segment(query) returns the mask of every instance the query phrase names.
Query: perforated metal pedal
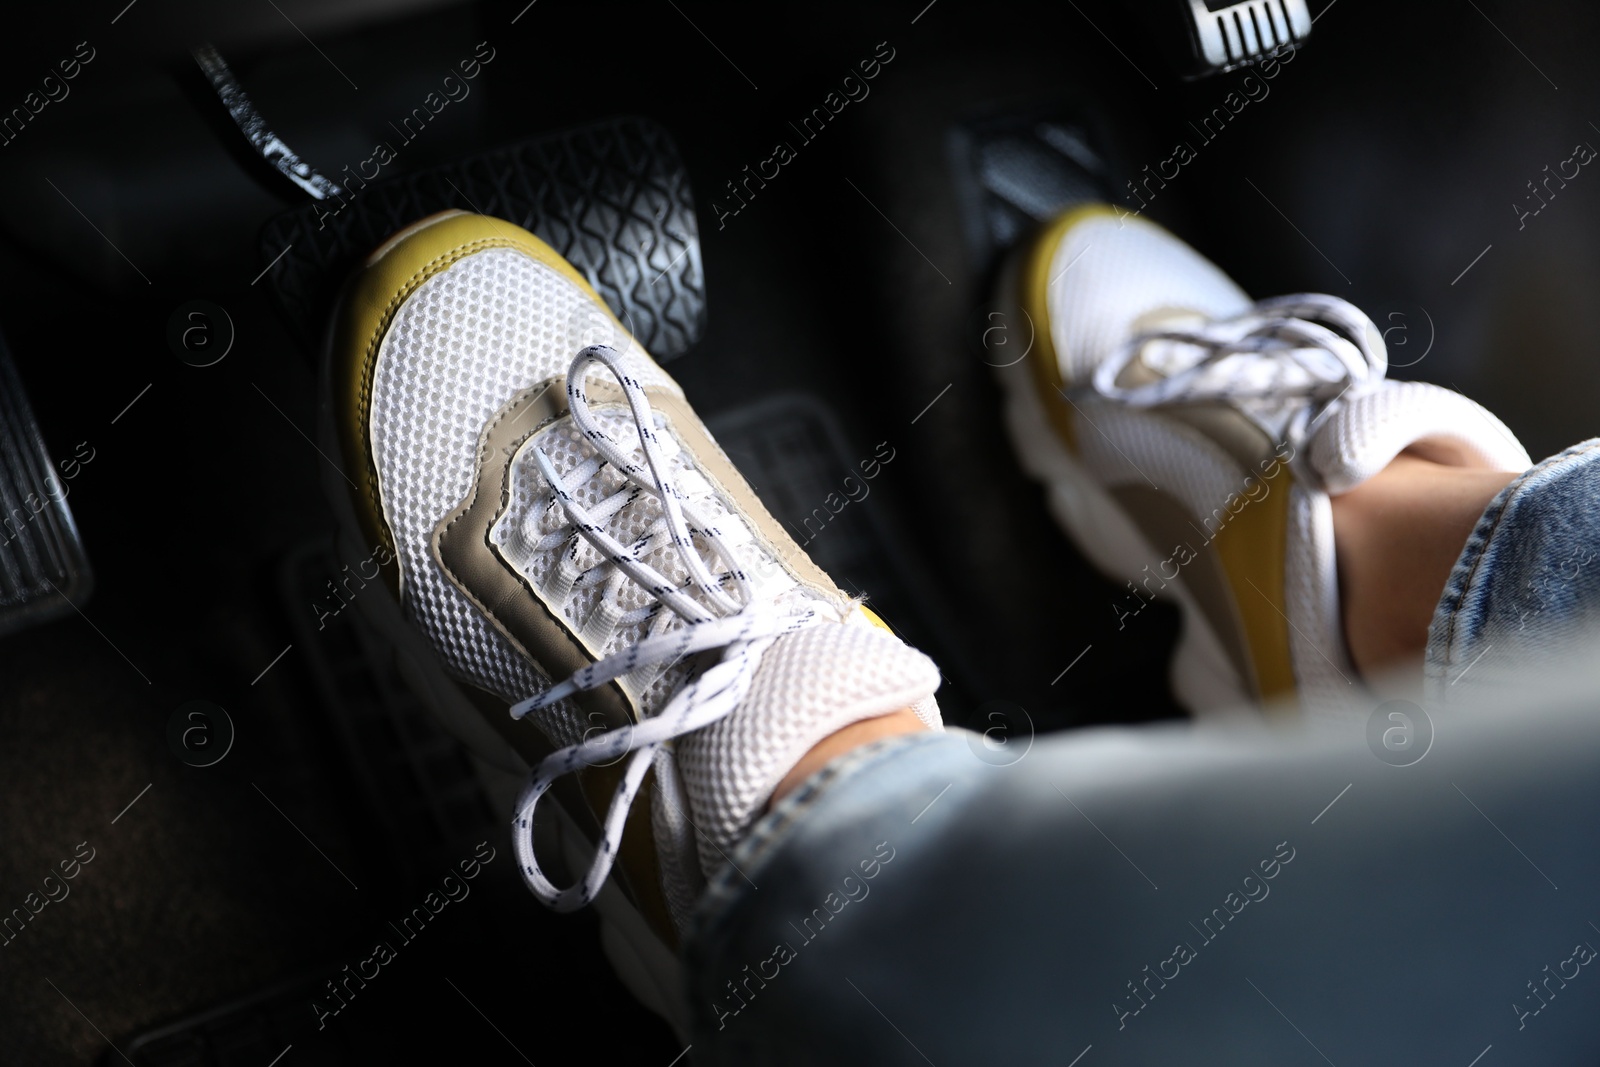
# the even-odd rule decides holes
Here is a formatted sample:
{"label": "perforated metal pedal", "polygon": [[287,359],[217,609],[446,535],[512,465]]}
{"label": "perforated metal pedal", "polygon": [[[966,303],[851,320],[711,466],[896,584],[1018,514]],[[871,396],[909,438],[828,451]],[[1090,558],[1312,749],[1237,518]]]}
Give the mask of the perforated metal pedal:
{"label": "perforated metal pedal", "polygon": [[1188,0],[1192,39],[1198,60],[1206,68],[1200,73],[1218,73],[1256,62],[1281,49],[1298,47],[1311,33],[1313,20],[1305,0],[1246,0],[1239,2],[1224,0]]}
{"label": "perforated metal pedal", "polygon": [[[68,613],[88,595],[91,579],[87,557],[66,498],[69,490],[49,454],[4,341],[0,337],[0,634]],[[64,460],[69,479],[79,465],[75,460]]]}

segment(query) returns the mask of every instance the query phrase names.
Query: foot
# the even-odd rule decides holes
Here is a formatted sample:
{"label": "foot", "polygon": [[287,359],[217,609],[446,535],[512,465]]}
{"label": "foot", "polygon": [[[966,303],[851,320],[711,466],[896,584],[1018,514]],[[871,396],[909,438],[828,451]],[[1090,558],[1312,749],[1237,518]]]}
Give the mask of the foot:
{"label": "foot", "polygon": [[1386,381],[1385,343],[1367,316],[1336,296],[1299,295],[1254,302],[1221,271],[1161,227],[1101,204],[1075,209],[1053,223],[1011,266],[1001,299],[1028,312],[1037,336],[1030,356],[1004,372],[1010,429],[1026,468],[1049,486],[1052,508],[1070,536],[1099,568],[1125,587],[1109,608],[1120,629],[1133,629],[1144,604],[1157,597],[1177,602],[1184,614],[1184,631],[1173,665],[1174,694],[1197,714],[1254,706],[1318,711],[1336,706],[1352,692],[1358,677],[1342,629],[1331,498],[1356,490],[1410,447],[1447,462],[1502,471],[1525,470],[1529,458],[1502,423],[1469,399],[1433,385]]}
{"label": "foot", "polygon": [[[779,783],[813,746],[848,726],[914,705],[919,722],[936,729],[938,672],[816,568],[760,503],[686,403],[679,387],[622,327],[580,274],[535,236],[497,219],[449,211],[391,237],[358,271],[339,306],[332,341],[328,423],[349,479],[338,507],[350,532],[382,557],[403,625],[391,628],[408,672],[438,704],[461,708],[463,693],[533,769],[513,817],[513,843],[524,878],[537,897],[561,911],[593,901],[614,869],[626,898],[670,945],[707,875],[760,814]],[[575,884],[558,887],[533,849],[534,809],[548,789],[590,844]],[[653,801],[629,811],[641,791]]]}

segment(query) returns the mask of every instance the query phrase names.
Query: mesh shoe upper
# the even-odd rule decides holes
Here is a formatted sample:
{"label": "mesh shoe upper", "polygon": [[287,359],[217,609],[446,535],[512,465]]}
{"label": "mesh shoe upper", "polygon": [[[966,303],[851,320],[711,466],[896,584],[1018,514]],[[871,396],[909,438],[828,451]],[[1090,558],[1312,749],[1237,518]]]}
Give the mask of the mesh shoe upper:
{"label": "mesh shoe upper", "polygon": [[[1210,553],[1225,581],[1208,587],[1194,567],[1184,579],[1217,631],[1235,630],[1234,669],[1254,697],[1298,694],[1303,712],[1337,705],[1354,684],[1340,626],[1329,495],[1347,491],[1382,469],[1402,449],[1425,438],[1450,439],[1469,459],[1511,471],[1527,467],[1527,455],[1501,422],[1465,397],[1428,384],[1387,382],[1382,338],[1366,316],[1336,297],[1302,296],[1255,303],[1214,265],[1153,223],[1090,207],[1064,219],[1051,236],[1044,293],[1054,361],[1039,393],[1067,434],[1073,470],[1108,490],[1151,539],[1157,526],[1170,537],[1175,524],[1154,522],[1151,496],[1177,503],[1180,546],[1156,540],[1141,546],[1148,572]],[[1083,541],[1109,536],[1080,519],[1072,532]],[[1117,554],[1124,570],[1140,569],[1127,553],[1100,548],[1101,561]]]}
{"label": "mesh shoe upper", "polygon": [[[671,915],[682,923],[703,874],[756,818],[776,782],[814,742],[855,720],[911,705],[937,729],[937,669],[883,630],[820,573],[765,511],[683,401],[681,390],[620,327],[589,288],[537,238],[495,220],[459,215],[424,237],[398,237],[371,263],[336,356],[352,383],[359,444],[369,450],[371,497],[381,510],[380,533],[394,541],[401,608],[455,679],[502,699],[513,719],[527,715],[557,751],[539,760],[513,820],[519,865],[534,892],[563,910],[592,900],[616,859],[629,806],[653,769],[658,868]],[[543,874],[532,850],[532,809],[545,790],[565,773],[616,765],[620,776],[589,870],[576,886],[558,890]]]}
{"label": "mesh shoe upper", "polygon": [[1090,381],[1098,367],[1132,336],[1164,316],[1181,315],[1221,319],[1248,309],[1251,299],[1216,266],[1160,228],[1138,219],[1123,221],[1108,213],[1084,219],[1066,231],[1052,254],[1049,267],[1048,324],[1063,378],[1070,384]]}
{"label": "mesh shoe upper", "polygon": [[[615,336],[607,319],[576,285],[553,269],[513,249],[490,249],[466,257],[421,284],[396,312],[375,361],[369,419],[372,454],[382,492],[383,516],[394,536],[406,615],[428,636],[447,668],[511,703],[544,686],[537,672],[442,574],[429,554],[430,537],[438,520],[465,497],[471,487],[477,446],[483,427],[522,387],[564,375],[571,356],[588,343]],[[623,352],[631,372],[646,382],[676,389],[676,384],[634,344]],[[551,720],[567,743],[583,735],[583,718],[570,708]]]}

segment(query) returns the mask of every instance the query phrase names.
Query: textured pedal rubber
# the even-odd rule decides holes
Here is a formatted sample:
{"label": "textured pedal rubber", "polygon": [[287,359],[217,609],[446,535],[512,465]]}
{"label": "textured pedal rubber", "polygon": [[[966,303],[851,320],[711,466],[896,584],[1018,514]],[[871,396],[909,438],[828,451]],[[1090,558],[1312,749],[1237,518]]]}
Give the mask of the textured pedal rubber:
{"label": "textured pedal rubber", "polygon": [[91,579],[86,553],[67,501],[70,485],[57,474],[4,341],[0,337],[0,635],[69,612],[88,595]]}
{"label": "textured pedal rubber", "polygon": [[340,282],[357,263],[393,233],[426,216],[452,208],[500,217],[531,231],[571,262],[659,362],[685,353],[704,332],[706,301],[697,225],[688,177],[674,142],[663,126],[645,118],[623,117],[538,137],[514,145],[358,188],[340,200],[311,203],[270,220],[259,235],[261,262],[277,303],[297,337],[313,352]]}
{"label": "textured pedal rubber", "polygon": [[973,247],[981,250],[988,265],[1040,225],[1080,201],[1116,201],[1114,171],[1099,120],[1074,105],[1048,102],[975,118],[953,129],[954,169],[964,223]]}

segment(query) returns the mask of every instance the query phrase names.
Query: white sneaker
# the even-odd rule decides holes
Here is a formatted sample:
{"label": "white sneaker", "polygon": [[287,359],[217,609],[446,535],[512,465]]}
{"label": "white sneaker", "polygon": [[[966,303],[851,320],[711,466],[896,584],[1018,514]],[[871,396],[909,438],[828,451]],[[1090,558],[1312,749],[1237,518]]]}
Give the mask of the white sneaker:
{"label": "white sneaker", "polygon": [[1009,428],[1026,469],[1048,486],[1052,509],[1067,532],[1096,566],[1125,588],[1106,608],[1126,630],[1152,598],[1176,601],[1185,621],[1171,672],[1174,695],[1197,715],[1268,706],[1316,714],[1349,699],[1357,683],[1341,631],[1330,500],[1379,472],[1403,449],[1425,439],[1449,439],[1476,462],[1512,472],[1527,469],[1530,458],[1501,421],[1458,393],[1427,384],[1386,381],[1385,342],[1366,315],[1337,296],[1299,295],[1254,302],[1216,267],[1162,228],[1104,205],[1087,205],[1061,216],[1011,263],[1000,299],[1032,320],[1035,341],[1027,357],[1002,370]]}
{"label": "white sneaker", "polygon": [[[672,947],[707,875],[760,814],[776,784],[814,743],[851,722],[911,706],[936,729],[938,671],[834,585],[767,512],[688,406],[680,389],[619,324],[582,276],[537,237],[498,219],[447,211],[391,237],[356,274],[341,300],[331,337],[325,430],[335,441],[345,473],[329,477],[346,530],[381,562],[395,600],[377,613],[411,681],[486,758],[506,763],[505,741],[533,769],[513,817],[513,846],[523,876],[537,897],[560,911],[596,900],[612,926],[658,967],[674,967]],[[534,807],[550,788],[585,844],[568,855],[582,872],[570,886],[558,887],[533,853]],[[675,976],[656,974],[655,1007],[670,1000]],[[654,803],[631,807],[642,790]]]}

